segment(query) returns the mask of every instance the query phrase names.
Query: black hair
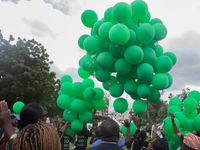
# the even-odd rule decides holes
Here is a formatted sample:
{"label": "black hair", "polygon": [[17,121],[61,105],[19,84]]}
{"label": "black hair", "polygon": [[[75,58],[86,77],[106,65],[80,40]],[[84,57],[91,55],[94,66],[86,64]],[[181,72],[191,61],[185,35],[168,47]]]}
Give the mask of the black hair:
{"label": "black hair", "polygon": [[117,141],[119,138],[119,127],[118,123],[111,119],[108,119],[104,121],[100,126],[100,134],[103,141],[116,142],[117,142]]}
{"label": "black hair", "polygon": [[140,131],[139,135],[140,133],[140,137],[143,141],[146,137],[146,131],[142,130],[143,131]]}
{"label": "black hair", "polygon": [[13,119],[17,117],[15,115],[11,115],[11,119]]}
{"label": "black hair", "polygon": [[21,110],[20,114],[20,118],[21,120],[19,126],[19,130],[20,130],[26,126],[33,123],[37,123],[39,118],[42,118],[43,117],[43,113],[44,111],[42,107],[42,105],[41,107],[38,103],[34,102],[33,102],[26,104]]}
{"label": "black hair", "polygon": [[154,140],[150,143],[153,149],[154,150],[168,150],[168,145],[167,141],[164,140],[160,138],[158,138]]}
{"label": "black hair", "polygon": [[100,127],[98,127],[95,129],[95,133],[98,138],[100,138]]}
{"label": "black hair", "polygon": [[196,134],[195,135],[200,137],[200,130],[196,130]]}

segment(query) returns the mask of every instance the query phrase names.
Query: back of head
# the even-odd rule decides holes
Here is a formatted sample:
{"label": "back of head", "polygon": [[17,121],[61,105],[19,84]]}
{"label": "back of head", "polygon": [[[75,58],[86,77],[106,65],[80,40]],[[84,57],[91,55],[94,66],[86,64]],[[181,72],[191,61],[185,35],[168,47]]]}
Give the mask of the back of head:
{"label": "back of head", "polygon": [[60,140],[57,132],[55,128],[49,124],[43,123],[34,123],[36,124],[31,124],[23,128],[17,135],[17,136],[14,141],[13,144],[12,150],[60,150],[61,148]]}
{"label": "back of head", "polygon": [[154,139],[151,143],[151,147],[152,145],[153,150],[168,150],[168,143],[162,139],[158,138],[156,139]]}
{"label": "back of head", "polygon": [[143,141],[146,137],[146,131],[142,130],[141,132],[140,130],[140,137]]}
{"label": "back of head", "polygon": [[100,127],[97,127],[95,130],[96,137],[100,138]]}
{"label": "back of head", "polygon": [[118,141],[119,137],[119,127],[118,123],[111,119],[108,119],[104,121],[100,126],[100,134],[103,141],[116,142]]}
{"label": "back of head", "polygon": [[38,103],[32,102],[27,104],[21,109],[20,116],[21,121],[20,119],[19,129],[21,129],[28,125],[28,124],[37,123],[39,118],[42,118],[44,110],[43,109]]}

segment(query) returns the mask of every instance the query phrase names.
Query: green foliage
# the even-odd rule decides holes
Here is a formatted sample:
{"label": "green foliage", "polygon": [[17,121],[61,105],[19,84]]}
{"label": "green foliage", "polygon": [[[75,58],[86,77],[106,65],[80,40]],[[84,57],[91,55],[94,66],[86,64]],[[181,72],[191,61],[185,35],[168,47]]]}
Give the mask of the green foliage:
{"label": "green foliage", "polygon": [[11,36],[9,41],[5,40],[1,34],[0,35],[0,94],[0,100],[6,100],[10,109],[12,109],[13,104],[17,101],[21,101],[26,104],[30,102],[36,102],[43,106],[45,110],[49,111],[49,116],[57,115],[60,113],[56,103],[56,100],[58,96],[58,92],[60,85],[59,80],[56,80],[56,72],[50,72],[50,66],[53,62],[49,60],[49,56],[46,52],[46,50],[43,45],[37,42],[33,39],[28,41],[18,38],[17,43],[13,45],[9,43],[15,39]]}

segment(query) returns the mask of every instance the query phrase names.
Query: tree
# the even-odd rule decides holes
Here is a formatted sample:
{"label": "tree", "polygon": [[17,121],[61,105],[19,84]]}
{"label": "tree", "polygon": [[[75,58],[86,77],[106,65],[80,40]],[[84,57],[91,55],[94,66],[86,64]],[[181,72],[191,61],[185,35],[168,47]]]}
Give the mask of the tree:
{"label": "tree", "polygon": [[1,32],[0,35],[0,92],[0,98],[1,100],[5,99],[7,102],[10,109],[12,109],[13,104],[17,101],[21,101],[26,104],[30,102],[36,102],[43,106],[45,110],[49,111],[49,116],[53,116],[61,113],[58,107],[57,108],[56,100],[58,96],[58,92],[60,85],[59,80],[56,80],[56,72],[50,72],[50,66],[53,62],[49,60],[49,56],[46,52],[46,50],[42,44],[35,41],[34,39],[26,41],[19,38],[13,46],[10,42],[15,40],[11,35],[9,41],[3,39]]}

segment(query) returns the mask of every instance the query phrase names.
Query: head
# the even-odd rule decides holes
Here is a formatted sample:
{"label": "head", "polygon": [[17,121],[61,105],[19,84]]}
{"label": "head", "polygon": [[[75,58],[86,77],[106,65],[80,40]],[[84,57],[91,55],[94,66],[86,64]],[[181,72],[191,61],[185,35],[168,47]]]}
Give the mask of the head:
{"label": "head", "polygon": [[140,139],[140,133],[139,135],[140,131],[141,130],[137,129],[134,135],[135,140],[136,139]]}
{"label": "head", "polygon": [[140,139],[143,140],[146,138],[146,131],[142,130],[141,132],[140,130],[139,136],[140,134]]}
{"label": "head", "polygon": [[148,146],[148,150],[168,150],[168,143],[162,139],[158,138],[155,139],[150,142],[149,142]]}
{"label": "head", "polygon": [[113,142],[117,142],[119,139],[119,127],[118,123],[111,119],[108,119],[104,121],[100,126],[100,131],[101,137],[103,141]]}
{"label": "head", "polygon": [[21,129],[30,124],[40,122],[44,122],[42,123],[46,122],[46,118],[47,112],[44,111],[43,107],[38,104],[39,103],[32,102],[27,104],[21,109],[20,115],[20,119],[21,119],[19,127],[19,129]]}
{"label": "head", "polygon": [[18,125],[18,121],[16,116],[12,115],[11,116],[11,122],[13,127],[17,127]]}
{"label": "head", "polygon": [[200,137],[200,130],[196,130],[192,132],[193,134]]}
{"label": "head", "polygon": [[58,130],[60,130],[64,125],[64,123],[62,122],[58,124],[57,129]]}
{"label": "head", "polygon": [[36,123],[34,124],[30,124],[22,129],[17,135],[17,136],[14,141],[13,144],[12,150],[61,150],[61,146],[60,141],[58,134],[56,130],[52,125],[44,123]]}
{"label": "head", "polygon": [[182,149],[185,150],[189,150],[198,149],[200,146],[200,137],[193,134],[194,133],[188,133],[190,134],[186,134],[185,133],[184,138],[182,146]]}
{"label": "head", "polygon": [[97,127],[95,130],[96,137],[100,138],[100,127]]}

